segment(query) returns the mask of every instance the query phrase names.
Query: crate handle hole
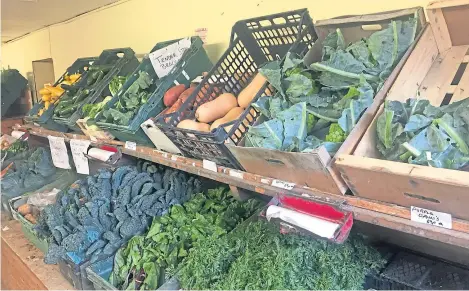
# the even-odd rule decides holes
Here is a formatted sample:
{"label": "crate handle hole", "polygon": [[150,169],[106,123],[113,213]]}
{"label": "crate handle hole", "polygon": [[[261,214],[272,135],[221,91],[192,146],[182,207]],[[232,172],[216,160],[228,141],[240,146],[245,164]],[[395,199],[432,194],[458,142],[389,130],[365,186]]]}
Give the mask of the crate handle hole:
{"label": "crate handle hole", "polygon": [[269,20],[263,20],[258,23],[263,27],[272,26],[272,22]]}
{"label": "crate handle hole", "polygon": [[125,54],[121,52],[122,53],[118,53],[115,55],[119,58],[123,58]]}
{"label": "crate handle hole", "polygon": [[382,25],[378,24],[370,24],[368,25],[362,25],[361,28],[365,31],[376,31],[381,30],[383,29]]}
{"label": "crate handle hole", "polygon": [[442,203],[438,200],[433,198],[427,197],[420,195],[408,193],[404,193],[405,196],[416,199],[423,200],[428,202],[437,203]]}
{"label": "crate handle hole", "polygon": [[281,161],[276,159],[267,159],[265,160],[269,163],[281,165],[285,165],[284,162]]}
{"label": "crate handle hole", "polygon": [[285,24],[286,22],[287,21],[283,18],[280,17],[278,18],[273,19],[274,24],[280,25],[281,24]]}

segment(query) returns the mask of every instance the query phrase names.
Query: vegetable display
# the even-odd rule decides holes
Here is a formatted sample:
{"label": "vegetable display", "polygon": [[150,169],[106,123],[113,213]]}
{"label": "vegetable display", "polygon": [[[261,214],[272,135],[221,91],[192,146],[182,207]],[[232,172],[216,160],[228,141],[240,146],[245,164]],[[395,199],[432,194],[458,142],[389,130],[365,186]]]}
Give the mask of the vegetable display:
{"label": "vegetable display", "polygon": [[416,18],[405,21],[392,21],[387,28],[372,34],[368,37],[357,42],[347,45],[340,29],[328,35],[322,43],[323,47],[321,61],[306,66],[302,60],[290,52],[283,61],[275,61],[268,63],[258,70],[265,76],[276,92],[274,96],[262,96],[252,106],[261,112],[265,121],[259,125],[251,127],[246,136],[246,147],[260,147],[291,152],[308,152],[322,145],[333,155],[357,123],[365,110],[372,104],[374,96],[400,59],[415,39],[417,25]]}
{"label": "vegetable display", "polygon": [[230,231],[239,223],[253,214],[261,203],[256,200],[251,199],[243,203],[234,199],[225,188],[207,190],[206,194],[200,193],[184,204],[172,206],[169,213],[163,216],[155,218],[150,229],[146,235],[132,238],[126,247],[121,249],[116,253],[113,271],[109,281],[116,287],[122,290],[128,289],[133,290],[156,290],[163,282],[162,278],[174,275],[180,263],[194,243],[208,236],[219,237]]}
{"label": "vegetable display", "polygon": [[55,264],[60,259],[68,257],[78,263],[85,260],[97,261],[102,256],[108,256],[114,254],[120,246],[135,235],[143,233],[151,222],[151,217],[163,215],[168,212],[170,206],[183,203],[193,195],[201,191],[201,181],[194,177],[174,169],[159,167],[148,162],[140,163],[136,166],[124,166],[112,171],[108,169],[100,169],[97,174],[75,182],[66,190],[60,192],[57,196],[56,203],[45,207],[41,214],[37,224],[37,231],[50,242],[49,248],[44,260],[48,264]]}
{"label": "vegetable display", "polygon": [[82,74],[77,73],[70,75],[66,74],[62,82],[56,86],[47,85],[38,92],[42,96],[41,98],[44,103],[44,107],[39,110],[38,116],[40,116],[49,108],[51,104],[55,104],[61,97],[66,90],[61,86],[66,85],[71,86],[79,80]]}
{"label": "vegetable display", "polygon": [[129,88],[121,95],[119,95],[119,100],[113,108],[104,109],[100,119],[98,121],[120,125],[128,125],[133,119],[136,114],[138,114],[140,108],[143,104],[147,103],[152,93],[152,88],[153,80],[147,72],[143,71],[138,71],[139,76]]}
{"label": "vegetable display", "polygon": [[428,100],[418,99],[409,99],[405,102],[393,101],[386,101],[383,113],[378,117],[376,129],[377,137],[377,148],[384,158],[393,161],[407,162],[412,164],[425,165],[439,168],[462,169],[469,163],[469,98],[445,106],[437,107],[432,106]]}
{"label": "vegetable display", "polygon": [[102,65],[91,65],[88,69],[86,76],[86,79],[79,83],[80,87],[76,86],[64,86],[65,91],[60,99],[60,100],[54,110],[54,117],[59,118],[68,118],[72,116],[81,106],[97,84],[102,81],[105,75],[113,68],[114,64],[106,64]]}
{"label": "vegetable display", "polygon": [[21,153],[29,149],[29,147],[27,141],[21,140],[17,140],[10,144],[9,145],[8,141],[4,140],[1,145],[1,151],[7,153],[7,157],[13,156],[19,153]]}
{"label": "vegetable display", "polygon": [[[50,150],[40,147],[31,152],[27,151],[19,154],[14,157],[13,166],[1,179],[1,194],[11,198],[20,195],[30,190],[37,189],[48,183],[51,177],[56,173],[56,169],[52,162]],[[9,164],[8,160],[5,164]]]}
{"label": "vegetable display", "polygon": [[366,275],[383,267],[385,262],[378,251],[366,245],[360,236],[351,236],[344,244],[338,245],[321,240],[317,240],[296,234],[280,234],[278,226],[264,220],[260,220],[238,228],[234,232],[222,237],[211,237],[207,239],[197,241],[183,262],[182,267],[177,276],[183,290],[337,290],[362,290]]}

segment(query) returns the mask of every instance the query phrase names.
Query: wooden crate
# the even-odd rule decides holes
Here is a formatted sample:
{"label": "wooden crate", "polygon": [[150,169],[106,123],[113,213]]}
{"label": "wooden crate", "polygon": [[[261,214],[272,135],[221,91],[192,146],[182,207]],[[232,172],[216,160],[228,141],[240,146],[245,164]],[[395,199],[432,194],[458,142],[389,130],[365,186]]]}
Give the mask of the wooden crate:
{"label": "wooden crate", "polygon": [[[368,198],[405,206],[415,206],[437,211],[446,212],[463,219],[469,219],[469,212],[466,207],[469,203],[469,172],[436,168],[382,160],[376,148],[376,119],[384,108],[380,108],[379,112],[368,129],[352,155],[343,154],[338,157],[336,163],[345,181],[355,195]],[[421,98],[429,99],[432,105],[438,106],[461,100],[469,96],[469,35],[466,30],[469,25],[469,1],[454,0],[433,3],[428,6],[427,12],[432,28],[425,30],[417,45],[405,64],[386,98],[390,100],[404,101],[409,98],[416,96],[416,92],[420,91]]]}
{"label": "wooden crate", "polygon": [[[296,153],[260,148],[251,148],[226,144],[228,148],[244,168],[248,172],[278,179],[309,187],[318,191],[339,194],[344,194],[348,188],[335,165],[335,158],[330,155],[323,146],[310,153]],[[406,20],[413,16],[418,16],[417,41],[429,27],[426,21],[423,8],[406,9],[367,15],[353,16],[347,16],[328,20],[318,21],[315,26],[319,39],[305,57],[305,64],[320,60],[322,49],[322,41],[330,33],[340,28],[347,42],[354,42],[388,26],[392,20]],[[387,93],[417,42],[415,41],[397,65],[381,89],[375,96],[373,104],[366,110],[355,127],[337,152],[336,156],[342,154],[351,154],[376,114]]]}

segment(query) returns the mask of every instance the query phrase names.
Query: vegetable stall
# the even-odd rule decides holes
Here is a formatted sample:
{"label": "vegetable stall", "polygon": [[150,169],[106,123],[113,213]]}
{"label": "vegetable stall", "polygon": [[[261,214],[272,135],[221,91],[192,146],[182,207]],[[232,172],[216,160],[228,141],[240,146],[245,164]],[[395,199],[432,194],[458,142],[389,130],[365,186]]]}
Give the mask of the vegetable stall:
{"label": "vegetable stall", "polygon": [[[218,61],[212,64],[199,37],[186,37],[158,43],[139,61],[131,48],[104,50],[100,56],[75,63],[54,84],[41,89],[41,100],[26,117],[27,124],[15,126],[16,132],[28,132],[21,140],[1,142],[9,157],[2,161],[2,205],[20,224],[25,237],[43,253],[40,264],[54,265],[76,290],[239,290],[307,289],[312,290],[469,289],[469,217],[465,208],[469,154],[469,100],[465,95],[468,39],[454,32],[456,19],[466,25],[469,10],[454,0],[428,5],[426,15],[421,7],[357,16],[347,16],[313,22],[307,9],[297,10],[237,21],[233,27],[229,46]],[[427,271],[417,275],[407,266],[415,266]],[[11,237],[1,238],[12,249]],[[171,66],[157,60],[170,60]]]}

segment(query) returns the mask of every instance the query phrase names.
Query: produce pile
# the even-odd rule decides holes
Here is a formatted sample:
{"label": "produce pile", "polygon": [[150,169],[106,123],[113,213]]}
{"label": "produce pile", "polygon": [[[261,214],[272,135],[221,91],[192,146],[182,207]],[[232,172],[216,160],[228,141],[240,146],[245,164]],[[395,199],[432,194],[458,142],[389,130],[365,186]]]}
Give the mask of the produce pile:
{"label": "produce pile", "polygon": [[56,104],[66,90],[61,86],[70,86],[76,83],[81,77],[81,73],[76,73],[71,75],[65,74],[63,81],[58,84],[57,86],[53,86],[47,85],[38,92],[43,96],[41,98],[45,105],[38,111],[38,116],[41,116],[44,112],[44,111],[48,110],[51,104]]}
{"label": "produce pile", "polygon": [[[257,74],[246,88],[241,91],[237,97],[231,93],[222,93],[222,90],[216,85],[206,83],[200,90],[196,99],[199,103],[201,98],[205,98],[214,99],[201,105],[196,109],[194,118],[182,119],[177,125],[178,128],[203,132],[209,132],[214,130],[227,123],[237,120],[243,113],[253,99],[260,88],[264,83],[266,79],[261,75]],[[196,88],[189,88],[180,95],[172,107],[161,113],[168,114],[176,112]],[[224,128],[227,132],[231,130],[232,125],[229,125]],[[246,74],[244,77],[249,79],[250,75]],[[167,99],[173,100],[171,97]]]}
{"label": "produce pile", "polygon": [[103,65],[94,65],[90,66],[86,75],[86,80],[80,81],[79,86],[62,86],[65,91],[60,99],[60,101],[57,105],[54,110],[54,117],[59,118],[68,118],[72,116],[75,112],[83,103],[92,91],[94,87],[100,83],[103,79],[106,74],[114,67],[114,64],[107,64]]}
{"label": "produce pile", "polygon": [[351,44],[346,44],[340,29],[328,35],[323,42],[322,61],[306,66],[303,60],[292,54],[288,54],[283,62],[275,61],[268,63],[259,70],[276,90],[275,96],[260,97],[252,106],[258,109],[267,121],[250,128],[246,136],[246,146],[257,147],[293,152],[308,152],[322,145],[331,153],[335,152],[360,119],[363,112],[372,104],[374,96],[414,40],[417,26],[416,18],[405,21],[394,21],[385,29],[374,33],[367,38]]}
{"label": "produce pile", "polygon": [[29,147],[27,141],[21,140],[17,140],[10,144],[7,140],[3,140],[1,143],[1,149],[2,153],[7,153],[7,158],[11,157],[19,153],[21,153],[29,149]]}
{"label": "produce pile", "polygon": [[154,89],[152,85],[153,84],[153,80],[147,72],[143,71],[138,71],[139,76],[127,90],[122,94],[118,96],[119,101],[112,107],[103,110],[98,121],[119,125],[128,125],[139,111],[142,105],[147,103]]}
{"label": "produce pile", "polygon": [[163,282],[163,278],[169,279],[176,271],[180,263],[194,243],[206,237],[218,238],[235,228],[236,225],[253,214],[260,205],[259,201],[252,199],[243,203],[234,199],[225,188],[207,190],[207,194],[201,193],[197,194],[189,201],[181,205],[173,206],[168,214],[155,218],[149,231],[145,236],[137,236],[131,239],[126,247],[121,249],[116,253],[113,271],[109,281],[120,290],[156,290]]}
{"label": "produce pile", "polygon": [[6,160],[5,164],[9,165],[12,161],[13,164],[11,167],[2,178],[1,183],[1,194],[10,198],[15,197],[29,191],[37,189],[48,183],[53,175],[56,173],[56,169],[52,161],[50,150],[40,147],[33,151],[27,151],[14,156],[13,161]]}
{"label": "produce pile", "polygon": [[196,242],[182,263],[182,267],[177,276],[183,290],[337,290],[345,290],[362,289],[366,275],[382,268],[385,262],[378,251],[366,245],[362,238],[357,236],[351,236],[345,243],[340,245],[295,234],[284,235],[279,232],[279,227],[264,220],[260,220],[238,228],[227,236],[204,239]]}
{"label": "produce pile", "polygon": [[75,182],[67,189],[59,193],[55,204],[46,206],[41,213],[37,226],[37,231],[50,242],[49,248],[45,258],[45,263],[50,264],[57,263],[59,259],[69,257],[77,263],[89,259],[93,262],[101,258],[101,254],[109,256],[116,252],[120,246],[135,235],[143,233],[151,222],[152,217],[163,215],[168,212],[172,205],[180,204],[190,199],[192,195],[201,191],[201,181],[194,177],[174,169],[159,167],[148,162],[140,163],[136,166],[124,166],[112,171],[108,169],[100,169],[97,174]]}
{"label": "produce pile", "polygon": [[394,161],[407,162],[412,164],[425,165],[439,168],[462,169],[469,163],[469,98],[441,107],[433,107],[428,100],[416,99],[409,99],[405,102],[393,101],[386,101],[383,113],[378,117],[376,129],[377,135],[377,148],[385,159]]}

